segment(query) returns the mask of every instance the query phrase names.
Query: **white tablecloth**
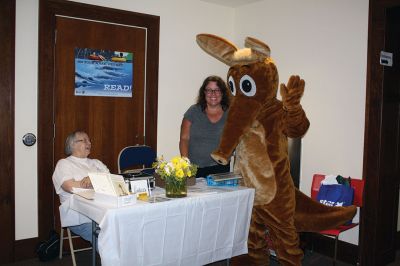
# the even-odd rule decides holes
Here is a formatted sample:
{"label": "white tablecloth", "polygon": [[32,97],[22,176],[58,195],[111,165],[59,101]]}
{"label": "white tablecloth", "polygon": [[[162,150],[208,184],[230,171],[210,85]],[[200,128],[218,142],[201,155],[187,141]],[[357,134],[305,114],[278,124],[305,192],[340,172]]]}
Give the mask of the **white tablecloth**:
{"label": "white tablecloth", "polygon": [[[202,182],[193,188],[189,188],[188,197],[181,199],[173,199],[168,201],[155,203],[146,203],[139,201],[136,205],[117,208],[100,204],[92,200],[87,200],[74,194],[71,203],[71,208],[87,216],[99,224],[101,229],[98,239],[98,246],[102,265],[140,265],[144,266],[155,265],[168,265],[172,266],[183,265],[202,265],[247,253],[247,241],[254,196],[254,189],[239,187],[229,187],[210,189]],[[155,193],[164,193],[164,189],[156,188]]]}

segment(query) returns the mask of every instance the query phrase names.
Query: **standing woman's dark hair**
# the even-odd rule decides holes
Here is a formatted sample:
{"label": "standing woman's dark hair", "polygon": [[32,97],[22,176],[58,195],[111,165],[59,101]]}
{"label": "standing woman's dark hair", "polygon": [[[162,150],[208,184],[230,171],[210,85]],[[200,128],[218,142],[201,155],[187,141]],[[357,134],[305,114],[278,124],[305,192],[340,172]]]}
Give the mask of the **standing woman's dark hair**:
{"label": "standing woman's dark hair", "polygon": [[199,90],[197,98],[197,102],[201,107],[202,111],[204,112],[207,106],[207,103],[205,97],[205,90],[208,83],[213,81],[217,83],[217,85],[221,91],[222,96],[221,103],[220,103],[222,107],[223,111],[226,111],[229,107],[230,102],[227,85],[226,84],[220,77],[216,76],[209,76],[204,80],[202,85]]}

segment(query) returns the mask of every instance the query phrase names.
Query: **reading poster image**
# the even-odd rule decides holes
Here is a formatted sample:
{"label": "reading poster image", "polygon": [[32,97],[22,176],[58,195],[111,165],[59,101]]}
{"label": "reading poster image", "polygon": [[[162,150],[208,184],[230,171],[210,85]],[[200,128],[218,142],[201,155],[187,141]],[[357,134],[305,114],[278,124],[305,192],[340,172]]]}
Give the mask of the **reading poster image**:
{"label": "reading poster image", "polygon": [[132,97],[133,71],[133,54],[129,52],[114,51],[84,48],[75,48],[75,96],[94,96],[117,97]]}

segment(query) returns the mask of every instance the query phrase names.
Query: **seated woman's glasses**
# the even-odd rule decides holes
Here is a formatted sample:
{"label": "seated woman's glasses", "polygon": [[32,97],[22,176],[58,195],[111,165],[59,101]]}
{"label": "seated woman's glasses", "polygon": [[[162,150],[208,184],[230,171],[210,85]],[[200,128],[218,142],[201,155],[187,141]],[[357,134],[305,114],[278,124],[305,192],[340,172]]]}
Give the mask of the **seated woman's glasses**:
{"label": "seated woman's glasses", "polygon": [[80,140],[76,140],[73,142],[77,143],[78,142],[91,143],[90,139],[78,139]]}

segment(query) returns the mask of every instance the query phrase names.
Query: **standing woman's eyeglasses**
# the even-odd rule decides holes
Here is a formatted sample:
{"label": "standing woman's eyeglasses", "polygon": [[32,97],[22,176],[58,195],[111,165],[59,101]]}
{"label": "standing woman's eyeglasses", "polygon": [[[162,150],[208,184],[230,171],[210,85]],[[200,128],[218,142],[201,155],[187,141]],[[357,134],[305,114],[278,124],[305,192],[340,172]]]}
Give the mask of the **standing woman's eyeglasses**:
{"label": "standing woman's eyeglasses", "polygon": [[221,94],[221,90],[219,89],[205,89],[205,93],[208,95],[212,95],[213,94],[217,95]]}

